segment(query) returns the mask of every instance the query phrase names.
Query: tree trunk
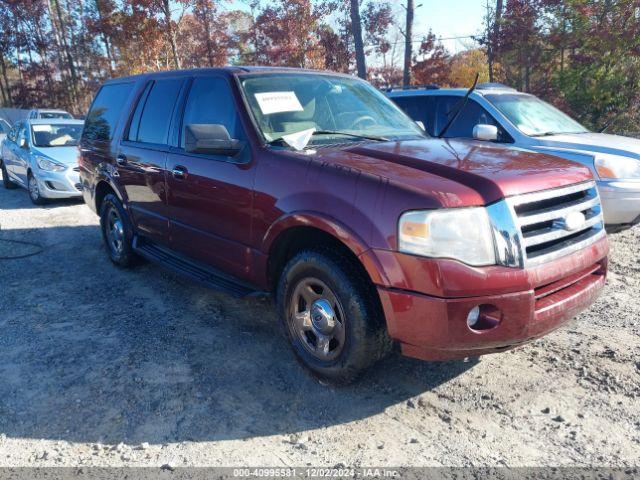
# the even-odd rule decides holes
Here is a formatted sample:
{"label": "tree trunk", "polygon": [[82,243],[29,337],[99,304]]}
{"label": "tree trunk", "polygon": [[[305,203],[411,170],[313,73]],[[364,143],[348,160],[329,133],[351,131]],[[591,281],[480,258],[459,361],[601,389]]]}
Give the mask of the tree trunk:
{"label": "tree trunk", "polygon": [[101,37],[104,44],[108,62],[109,70],[112,77],[114,70],[114,65],[113,56],[111,50],[111,43],[108,35],[105,30],[105,21],[102,13],[101,4],[100,0],[95,0],[96,9],[98,17],[100,24]]}
{"label": "tree trunk", "polygon": [[6,66],[4,56],[0,53],[0,72],[5,85],[6,93],[7,107],[13,107],[13,102],[11,94],[10,85],[8,79],[6,70]]}
{"label": "tree trunk", "polygon": [[494,82],[495,78],[494,74],[495,54],[495,47],[498,41],[501,20],[503,8],[503,0],[496,0],[496,7],[492,31],[490,33],[488,44],[488,52],[487,50],[489,69],[489,81]]}
{"label": "tree trunk", "polygon": [[407,0],[406,11],[405,43],[405,49],[403,77],[403,85],[407,86],[411,84],[412,49],[413,33],[413,26],[415,9],[413,0]]}
{"label": "tree trunk", "polygon": [[71,103],[74,109],[76,109],[78,105],[78,95],[77,91],[78,87],[78,78],[73,58],[67,40],[67,35],[66,26],[62,14],[62,10],[60,4],[60,0],[55,0],[55,10],[60,31],[59,39],[60,39],[64,57],[66,58],[67,66],[68,67],[71,79],[71,87],[70,91],[71,95]]}
{"label": "tree trunk", "polygon": [[172,24],[170,6],[169,0],[163,0],[163,12],[165,17],[166,25],[166,34],[170,47],[173,63],[175,68],[180,69],[181,67],[180,61],[177,52],[175,33]]}
{"label": "tree trunk", "polygon": [[360,78],[366,79],[367,75],[363,40],[362,35],[362,26],[359,9],[359,0],[351,0],[351,6],[350,10],[355,49],[357,73]]}

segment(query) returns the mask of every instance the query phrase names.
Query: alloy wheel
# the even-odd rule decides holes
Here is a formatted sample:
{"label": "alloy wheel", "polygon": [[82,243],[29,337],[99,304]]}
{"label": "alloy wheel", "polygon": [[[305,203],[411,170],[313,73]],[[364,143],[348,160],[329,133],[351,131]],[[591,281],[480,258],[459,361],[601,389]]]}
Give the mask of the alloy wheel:
{"label": "alloy wheel", "polygon": [[323,282],[317,278],[307,277],[299,281],[294,290],[291,299],[289,317],[289,327],[309,353],[318,359],[324,361],[331,361],[340,355],[344,348],[346,333],[344,309],[334,292]]}

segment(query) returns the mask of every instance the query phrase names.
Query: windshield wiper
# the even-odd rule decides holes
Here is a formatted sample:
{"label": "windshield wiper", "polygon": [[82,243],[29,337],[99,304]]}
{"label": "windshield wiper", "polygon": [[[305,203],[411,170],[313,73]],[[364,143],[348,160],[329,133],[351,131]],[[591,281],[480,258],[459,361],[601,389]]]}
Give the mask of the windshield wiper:
{"label": "windshield wiper", "polygon": [[[384,142],[389,141],[389,139],[385,137],[381,136],[369,135],[355,134],[346,132],[329,130],[317,130],[312,133],[312,136],[321,135],[341,135],[359,139],[375,141]],[[269,145],[280,145],[287,144],[283,137],[279,137],[266,143]]]}
{"label": "windshield wiper", "polygon": [[452,111],[454,112],[453,116],[449,120],[437,136],[437,138],[442,138],[447,131],[458,117],[466,105],[468,99],[471,94],[475,89],[478,82],[479,77],[479,73],[477,73],[474,82],[472,86],[454,107]]}
{"label": "windshield wiper", "polygon": [[377,141],[389,141],[389,139],[385,137],[381,136],[369,135],[355,134],[341,131],[325,130],[315,130],[312,135],[341,135],[368,140]]}

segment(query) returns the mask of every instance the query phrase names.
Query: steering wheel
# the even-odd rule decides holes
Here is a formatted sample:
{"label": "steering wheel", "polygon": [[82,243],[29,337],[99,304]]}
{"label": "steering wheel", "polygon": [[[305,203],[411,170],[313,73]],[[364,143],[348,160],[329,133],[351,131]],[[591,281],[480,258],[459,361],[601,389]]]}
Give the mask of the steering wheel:
{"label": "steering wheel", "polygon": [[377,125],[378,123],[377,122],[372,116],[368,115],[363,115],[356,118],[353,123],[353,129],[356,129],[360,124],[364,124],[368,122],[372,125]]}

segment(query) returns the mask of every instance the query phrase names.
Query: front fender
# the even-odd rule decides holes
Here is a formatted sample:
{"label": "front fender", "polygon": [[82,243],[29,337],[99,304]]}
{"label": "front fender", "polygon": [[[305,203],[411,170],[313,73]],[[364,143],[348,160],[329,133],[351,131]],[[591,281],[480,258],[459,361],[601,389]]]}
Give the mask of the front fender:
{"label": "front fender", "polygon": [[261,250],[266,253],[271,251],[279,236],[291,228],[302,227],[310,227],[318,229],[334,237],[347,247],[360,261],[374,283],[380,285],[388,285],[388,281],[378,260],[362,237],[353,230],[337,220],[319,212],[311,211],[299,211],[285,214],[270,226],[262,241]]}

